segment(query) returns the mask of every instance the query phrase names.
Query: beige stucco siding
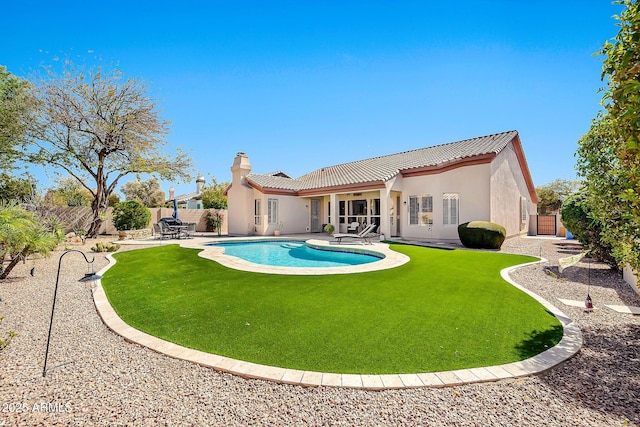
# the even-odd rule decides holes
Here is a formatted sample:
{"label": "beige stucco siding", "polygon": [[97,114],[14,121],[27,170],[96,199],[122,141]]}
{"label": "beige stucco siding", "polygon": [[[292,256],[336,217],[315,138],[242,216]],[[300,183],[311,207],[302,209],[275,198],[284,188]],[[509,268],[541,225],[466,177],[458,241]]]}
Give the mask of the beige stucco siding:
{"label": "beige stucco siding", "polygon": [[[491,187],[490,206],[491,212],[490,221],[504,226],[507,232],[507,236],[513,236],[528,232],[530,214],[536,212],[536,204],[531,201],[527,185],[511,142],[507,147],[501,151],[491,163],[491,172],[490,183]],[[521,212],[521,198],[526,198],[527,214],[526,220],[522,221]]]}
{"label": "beige stucco siding", "polygon": [[[414,177],[404,177],[402,181],[402,205],[401,209],[402,235],[406,238],[448,240],[458,240],[457,225],[443,225],[443,193],[459,193],[459,219],[458,224],[474,220],[489,220],[490,212],[490,191],[489,186],[490,164],[480,164],[455,169],[437,174]],[[433,226],[431,230],[426,226],[409,225],[409,196],[417,196],[430,193],[433,197]]]}
{"label": "beige stucco siding", "polygon": [[272,235],[276,228],[276,225],[267,223],[267,199],[278,199],[278,221],[283,224],[282,233],[303,233],[309,225],[308,199],[301,198],[294,196],[270,195],[268,194],[264,196],[265,200],[264,209],[266,230],[265,228],[264,235]]}
{"label": "beige stucco siding", "polygon": [[228,192],[228,223],[229,233],[233,235],[246,235],[251,231],[249,227],[253,224],[253,194],[254,190],[245,185],[240,182],[236,183],[234,182]]}

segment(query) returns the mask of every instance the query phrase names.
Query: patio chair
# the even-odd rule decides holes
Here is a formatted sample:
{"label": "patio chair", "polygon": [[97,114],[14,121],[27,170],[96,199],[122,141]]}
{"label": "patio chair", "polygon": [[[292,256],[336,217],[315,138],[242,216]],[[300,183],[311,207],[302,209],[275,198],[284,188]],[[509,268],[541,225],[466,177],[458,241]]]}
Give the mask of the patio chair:
{"label": "patio chair", "polygon": [[159,230],[159,234],[161,235],[161,239],[164,239],[166,235],[167,236],[171,238],[175,238],[178,234],[177,230],[173,229],[166,223],[162,221],[161,221],[156,224],[153,226],[157,225]]}
{"label": "patio chair", "polygon": [[185,225],[187,226],[183,231],[185,238],[193,238],[195,234],[196,228],[196,223],[187,223],[183,225]]}
{"label": "patio chair", "polygon": [[349,226],[348,224],[347,230],[348,234],[350,232],[357,233],[358,229],[360,225],[359,222],[352,222]]}
{"label": "patio chair", "polygon": [[160,239],[163,237],[162,234],[161,227],[158,223],[154,223],[153,226],[153,233],[156,238],[156,239]]}
{"label": "patio chair", "polygon": [[340,245],[342,238],[361,238],[367,243],[371,244],[371,237],[367,237],[377,226],[374,222],[363,229],[363,230],[356,234],[346,233],[335,233],[333,236],[338,242]]}

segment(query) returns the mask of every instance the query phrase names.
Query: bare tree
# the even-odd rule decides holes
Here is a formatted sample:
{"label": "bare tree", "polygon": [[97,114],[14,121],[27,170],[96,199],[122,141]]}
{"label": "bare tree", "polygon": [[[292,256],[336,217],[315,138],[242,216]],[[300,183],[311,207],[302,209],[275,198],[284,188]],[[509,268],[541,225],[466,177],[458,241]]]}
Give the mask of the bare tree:
{"label": "bare tree", "polygon": [[97,235],[107,207],[109,198],[121,178],[132,173],[148,173],[169,180],[177,178],[188,181],[192,166],[192,159],[179,149],[173,156],[160,151],[166,144],[165,136],[168,132],[169,122],[161,119],[154,100],[146,95],[147,89],[142,82],[134,78],[125,80],[118,69],[104,74],[101,69],[79,70],[71,63],[67,62],[60,77],[51,72],[34,84],[34,96],[37,101],[35,118],[29,127],[29,137],[35,149],[29,157],[32,162],[63,169],[91,193],[93,220],[87,232],[89,238]]}

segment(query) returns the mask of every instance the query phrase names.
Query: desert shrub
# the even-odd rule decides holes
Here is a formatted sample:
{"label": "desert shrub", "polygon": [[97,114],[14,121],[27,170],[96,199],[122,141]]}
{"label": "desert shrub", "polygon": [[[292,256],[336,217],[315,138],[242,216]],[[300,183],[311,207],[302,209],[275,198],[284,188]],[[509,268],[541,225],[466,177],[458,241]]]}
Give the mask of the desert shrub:
{"label": "desert shrub", "polygon": [[209,210],[205,216],[206,228],[207,231],[216,231],[220,237],[222,230],[223,219],[223,215],[220,211],[214,210]]}
{"label": "desert shrub", "polygon": [[114,252],[118,250],[121,246],[120,244],[107,243],[101,242],[97,242],[95,246],[91,248],[92,251],[97,252]]}
{"label": "desert shrub", "polygon": [[473,221],[458,225],[458,232],[460,240],[465,247],[479,249],[499,249],[506,238],[506,229],[501,225],[485,221]]}
{"label": "desert shrub", "polygon": [[52,225],[46,223],[44,219],[35,212],[29,211],[14,201],[12,202],[0,201],[0,280],[6,279],[15,266],[21,261],[34,254],[46,256],[57,246],[63,236],[61,230]]}
{"label": "desert shrub", "polygon": [[[7,336],[8,337],[4,338],[0,335],[0,353],[6,346],[10,345],[9,344],[12,340],[17,335],[14,331],[10,330],[7,332]],[[2,323],[3,317],[0,317],[0,324]]]}
{"label": "desert shrub", "polygon": [[127,230],[134,230],[143,229],[147,227],[151,219],[151,212],[143,205],[137,201],[130,200],[118,203],[114,207],[112,216],[115,228],[120,231]]}

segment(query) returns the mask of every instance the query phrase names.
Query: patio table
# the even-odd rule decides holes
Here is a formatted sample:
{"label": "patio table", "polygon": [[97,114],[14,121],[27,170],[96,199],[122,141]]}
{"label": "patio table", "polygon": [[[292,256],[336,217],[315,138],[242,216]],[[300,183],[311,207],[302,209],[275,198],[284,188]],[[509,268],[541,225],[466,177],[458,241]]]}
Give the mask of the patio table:
{"label": "patio table", "polygon": [[170,230],[178,232],[177,233],[177,239],[181,239],[183,235],[187,237],[186,231],[190,225],[186,225],[182,224],[184,225],[171,225],[169,226]]}

